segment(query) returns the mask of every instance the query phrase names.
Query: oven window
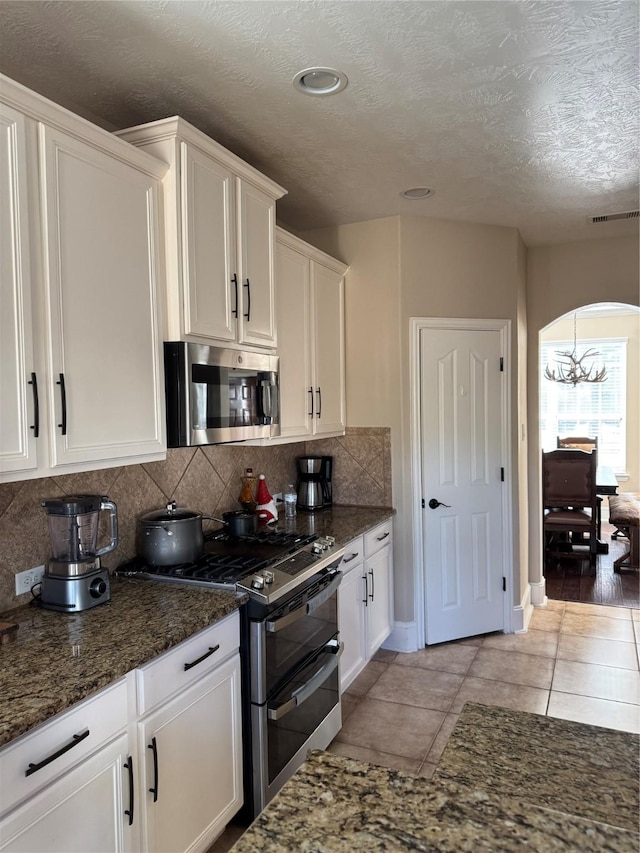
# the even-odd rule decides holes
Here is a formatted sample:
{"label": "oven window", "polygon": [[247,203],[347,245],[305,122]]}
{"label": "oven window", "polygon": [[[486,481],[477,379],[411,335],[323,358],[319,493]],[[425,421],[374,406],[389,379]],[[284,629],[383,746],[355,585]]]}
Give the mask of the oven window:
{"label": "oven window", "polygon": [[304,615],[296,621],[272,633],[266,631],[266,696],[270,697],[274,690],[279,690],[279,683],[293,672],[302,660],[314,651],[323,647],[337,634],[337,596],[334,594],[309,615]]}
{"label": "oven window", "polygon": [[[268,719],[267,728],[269,785],[271,784],[309,737],[339,702],[338,668],[336,666],[315,691],[304,701],[287,712],[278,720]],[[293,680],[284,685],[268,703],[268,709],[283,707],[291,698],[293,693],[303,687],[323,665],[331,665],[334,651],[328,650],[309,663]]]}

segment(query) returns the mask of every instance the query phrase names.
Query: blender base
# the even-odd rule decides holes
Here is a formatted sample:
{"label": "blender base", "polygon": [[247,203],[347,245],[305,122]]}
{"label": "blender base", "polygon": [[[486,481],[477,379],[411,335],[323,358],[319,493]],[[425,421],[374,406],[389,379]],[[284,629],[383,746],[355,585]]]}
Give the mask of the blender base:
{"label": "blender base", "polygon": [[109,571],[103,568],[80,575],[66,576],[45,574],[42,579],[41,584],[40,604],[43,608],[68,613],[80,612],[111,600]]}

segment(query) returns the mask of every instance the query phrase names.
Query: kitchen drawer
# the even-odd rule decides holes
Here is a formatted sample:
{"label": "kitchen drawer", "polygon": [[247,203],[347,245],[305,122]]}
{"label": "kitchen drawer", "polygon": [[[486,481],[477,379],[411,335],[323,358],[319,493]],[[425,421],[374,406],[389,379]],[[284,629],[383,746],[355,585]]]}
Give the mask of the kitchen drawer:
{"label": "kitchen drawer", "polygon": [[361,563],[364,558],[364,541],[362,536],[360,536],[349,542],[345,547],[345,551],[340,568],[344,575],[348,574]]}
{"label": "kitchen drawer", "polygon": [[142,668],[135,670],[138,716],[144,715],[209,672],[239,648],[239,615],[237,611],[170,650]]}
{"label": "kitchen drawer", "polygon": [[[77,764],[127,728],[127,685],[124,679],[92,697],[85,700],[0,750],[0,815],[5,813]],[[27,775],[30,765],[43,764],[43,766]]]}
{"label": "kitchen drawer", "polygon": [[386,545],[391,543],[392,537],[392,519],[390,518],[364,535],[364,548],[365,556],[369,557]]}

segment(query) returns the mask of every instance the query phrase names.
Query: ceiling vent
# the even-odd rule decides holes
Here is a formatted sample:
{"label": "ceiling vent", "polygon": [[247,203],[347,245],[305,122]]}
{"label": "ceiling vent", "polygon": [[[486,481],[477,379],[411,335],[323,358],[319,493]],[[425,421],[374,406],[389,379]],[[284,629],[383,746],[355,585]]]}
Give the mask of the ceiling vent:
{"label": "ceiling vent", "polygon": [[636,210],[627,212],[614,214],[589,217],[589,221],[593,224],[618,220],[636,219],[640,217],[640,211]]}

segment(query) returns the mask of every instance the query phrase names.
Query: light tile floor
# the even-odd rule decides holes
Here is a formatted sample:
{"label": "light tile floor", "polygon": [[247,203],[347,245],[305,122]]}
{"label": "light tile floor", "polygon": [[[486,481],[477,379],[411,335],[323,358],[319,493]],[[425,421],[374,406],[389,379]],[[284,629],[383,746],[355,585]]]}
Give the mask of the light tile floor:
{"label": "light tile floor", "polygon": [[[408,654],[380,650],[343,696],[343,727],[328,751],[430,778],[453,730],[465,700],[546,715],[632,732],[640,732],[640,610],[551,600],[545,608],[535,608],[527,634],[491,634],[433,646]],[[231,824],[207,853],[225,853],[245,828]]]}
{"label": "light tile floor", "polygon": [[640,611],[624,608],[549,600],[547,607],[534,609],[527,634],[491,634],[433,646],[408,654],[380,651],[343,696],[343,727],[329,751],[430,777],[442,753],[465,701],[472,701],[640,733]]}

